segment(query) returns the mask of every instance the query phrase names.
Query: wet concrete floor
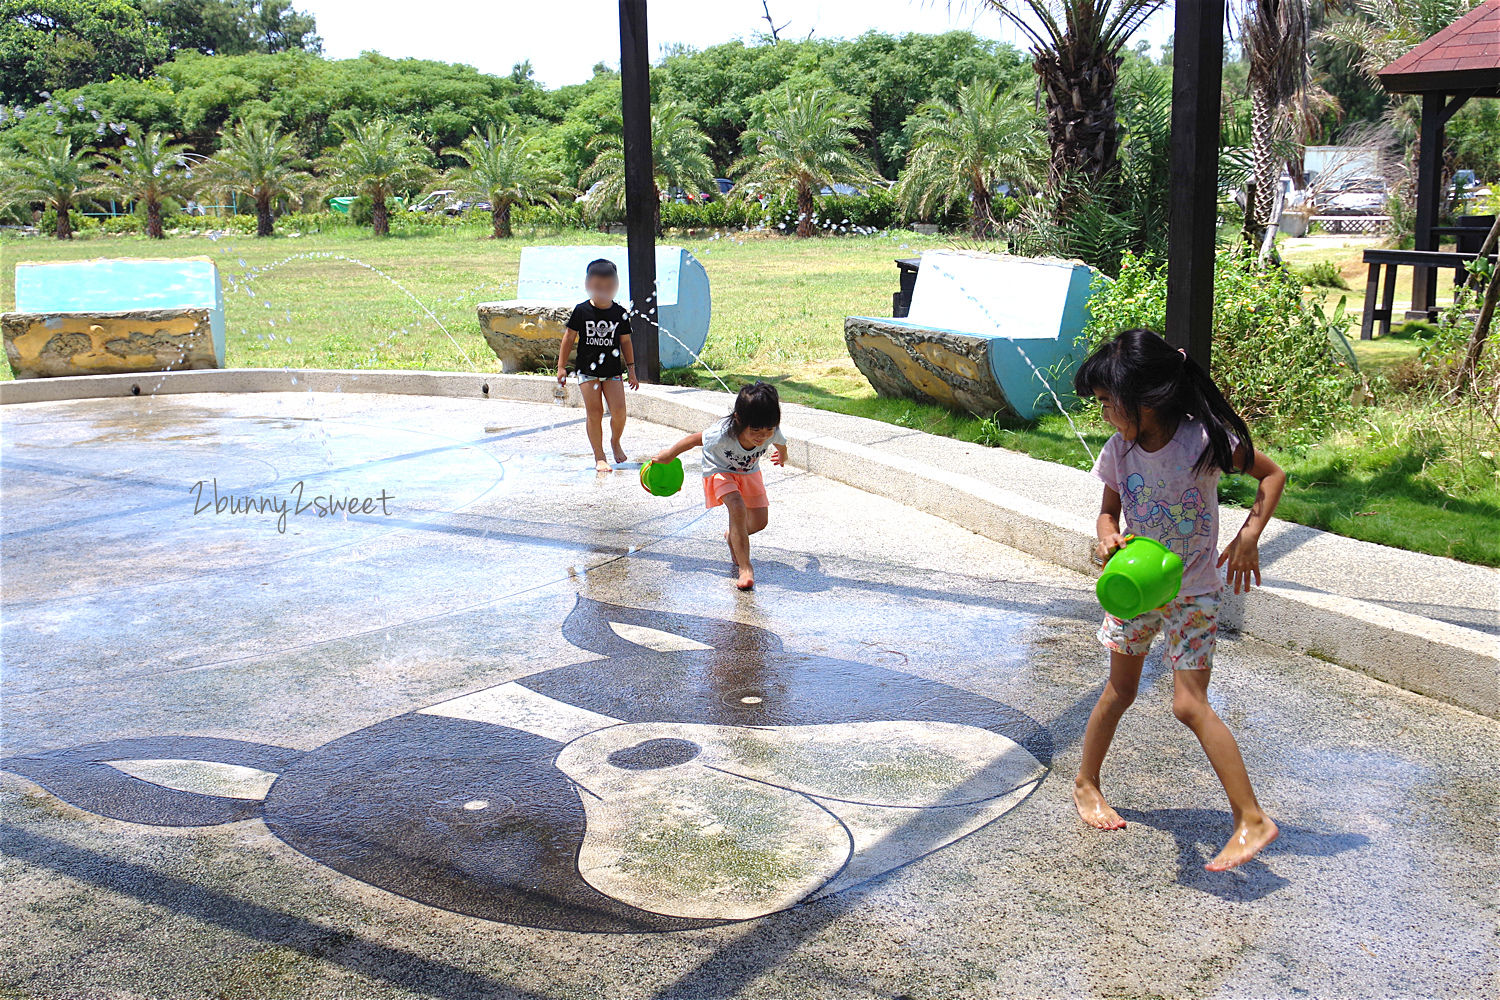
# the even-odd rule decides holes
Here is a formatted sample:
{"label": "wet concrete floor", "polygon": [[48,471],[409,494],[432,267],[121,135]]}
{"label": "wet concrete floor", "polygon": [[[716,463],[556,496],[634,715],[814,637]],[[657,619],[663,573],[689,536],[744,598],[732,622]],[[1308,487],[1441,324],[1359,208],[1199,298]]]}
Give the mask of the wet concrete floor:
{"label": "wet concrete floor", "polygon": [[[1496,993],[1496,724],[1308,658],[1231,636],[1221,643],[1213,702],[1239,737],[1261,798],[1284,832],[1261,861],[1217,876],[1200,868],[1228,833],[1228,807],[1194,739],[1170,714],[1170,680],[1154,655],[1105,773],[1129,829],[1109,835],[1080,827],[1069,798],[1081,730],[1104,675],[1090,582],[894,504],[794,470],[767,470],[772,523],[755,541],[758,588],[746,596],[732,588],[722,512],[704,513],[694,478],[675,498],[648,497],[631,468],[595,475],[577,410],[499,402],[291,392],[25,404],[0,409],[4,627],[0,995],[60,997],[1464,997]],[[680,432],[637,423],[626,434],[632,455],[650,455]]]}

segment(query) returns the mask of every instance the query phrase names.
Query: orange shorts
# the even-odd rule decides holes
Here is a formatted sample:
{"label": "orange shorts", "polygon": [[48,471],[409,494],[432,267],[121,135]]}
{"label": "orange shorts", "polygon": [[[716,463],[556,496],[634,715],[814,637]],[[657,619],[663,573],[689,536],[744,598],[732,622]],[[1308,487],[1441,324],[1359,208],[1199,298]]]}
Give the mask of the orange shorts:
{"label": "orange shorts", "polygon": [[732,493],[738,493],[747,508],[768,508],[769,500],[760,470],[745,474],[717,473],[704,477],[703,482],[706,508],[711,508],[722,505],[725,495]]}

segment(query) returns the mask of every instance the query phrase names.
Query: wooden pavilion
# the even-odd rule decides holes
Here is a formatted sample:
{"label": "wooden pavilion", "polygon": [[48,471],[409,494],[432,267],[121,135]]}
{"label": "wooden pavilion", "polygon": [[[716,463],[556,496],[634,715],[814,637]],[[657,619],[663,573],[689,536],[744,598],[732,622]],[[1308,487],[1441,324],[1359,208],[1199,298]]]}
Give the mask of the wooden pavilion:
{"label": "wooden pavilion", "polygon": [[[1383,68],[1378,78],[1389,93],[1420,96],[1421,110],[1414,251],[1367,251],[1364,257],[1370,269],[1362,336],[1368,338],[1375,319],[1389,329],[1396,274],[1401,266],[1414,267],[1411,317],[1435,315],[1437,271],[1451,267],[1459,276],[1475,253],[1441,252],[1440,245],[1445,237],[1463,237],[1465,226],[1447,227],[1438,225],[1445,189],[1442,167],[1445,125],[1471,98],[1500,98],[1500,0],[1488,0]],[[1380,309],[1374,309],[1382,266],[1385,270],[1385,286]],[[1459,239],[1460,252],[1466,241]]]}

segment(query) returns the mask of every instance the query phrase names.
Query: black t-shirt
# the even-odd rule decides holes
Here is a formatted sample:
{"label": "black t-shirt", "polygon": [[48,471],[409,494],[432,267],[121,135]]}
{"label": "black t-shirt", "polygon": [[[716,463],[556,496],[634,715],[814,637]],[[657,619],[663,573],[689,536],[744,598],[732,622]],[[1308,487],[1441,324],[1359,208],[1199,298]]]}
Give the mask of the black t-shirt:
{"label": "black t-shirt", "polygon": [[624,361],[620,346],[621,338],[630,334],[630,327],[625,308],[614,302],[604,309],[596,308],[590,300],[585,300],[574,307],[566,326],[578,334],[574,368],[580,375],[603,378],[621,375],[624,371]]}

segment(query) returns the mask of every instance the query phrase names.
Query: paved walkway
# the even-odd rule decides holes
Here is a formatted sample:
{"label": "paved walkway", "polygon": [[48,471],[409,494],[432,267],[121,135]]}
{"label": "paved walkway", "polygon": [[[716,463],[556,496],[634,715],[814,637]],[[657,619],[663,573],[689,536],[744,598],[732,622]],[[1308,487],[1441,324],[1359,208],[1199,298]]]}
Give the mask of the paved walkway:
{"label": "paved walkway", "polygon": [[[1262,859],[1227,875],[1202,871],[1230,827],[1223,796],[1190,735],[1170,716],[1170,678],[1153,655],[1105,778],[1130,829],[1107,835],[1079,825],[1069,795],[1081,729],[1103,674],[1090,581],[899,505],[799,471],[771,470],[772,526],[756,540],[758,588],[749,596],[732,589],[720,515],[703,513],[691,489],[666,501],[642,493],[631,470],[592,474],[577,411],[511,402],[292,392],[85,400],[0,407],[4,634],[0,995],[90,997],[772,998],[1493,996],[1499,986],[1493,929],[1500,724],[1246,637],[1226,638],[1215,674],[1215,705],[1240,738],[1259,793],[1284,832]],[[300,497],[373,498],[353,516],[231,507],[228,499],[285,498],[300,485]],[[681,432],[634,422],[628,444],[646,455]]]}

